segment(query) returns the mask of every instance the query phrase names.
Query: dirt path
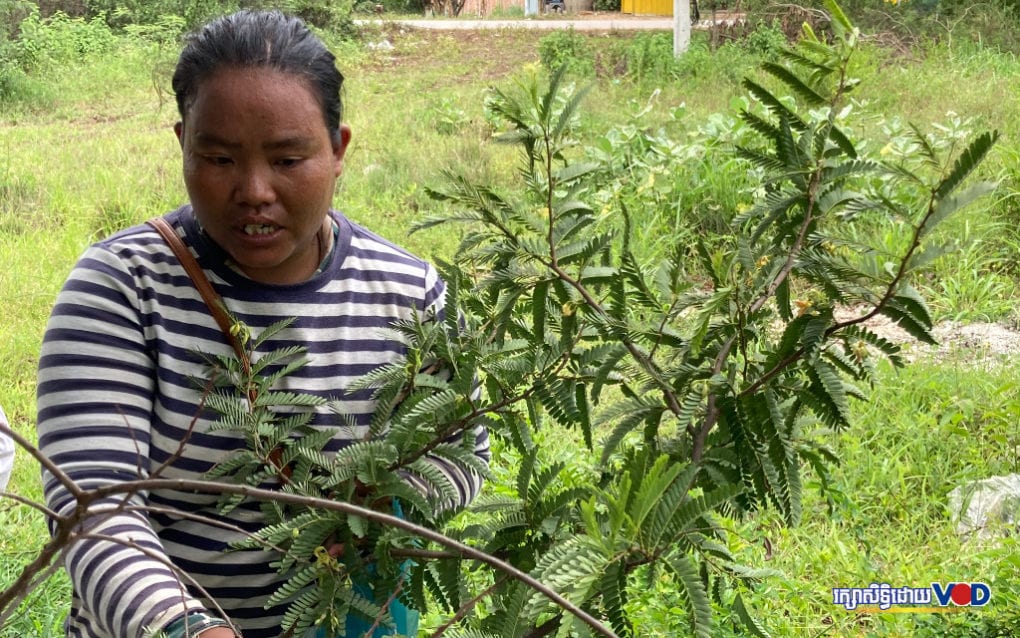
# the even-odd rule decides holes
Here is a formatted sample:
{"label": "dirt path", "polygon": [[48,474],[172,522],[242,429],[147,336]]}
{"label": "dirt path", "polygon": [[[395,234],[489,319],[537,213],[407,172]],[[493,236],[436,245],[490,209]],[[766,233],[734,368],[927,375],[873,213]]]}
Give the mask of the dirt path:
{"label": "dirt path", "polygon": [[[910,360],[952,361],[986,367],[1013,363],[1020,352],[1020,332],[1004,324],[981,322],[977,323],[943,322],[934,326],[932,333],[940,345],[931,346],[918,342],[889,318],[879,315],[864,324],[878,335],[903,346],[905,357]],[[854,316],[853,311],[847,310],[838,318],[847,319]]]}
{"label": "dirt path", "polygon": [[[398,24],[413,28],[433,30],[466,30],[523,29],[551,30],[572,28],[576,30],[605,32],[659,30],[672,31],[674,27],[673,17],[655,16],[638,16],[613,12],[585,12],[577,15],[561,16],[542,16],[530,18],[510,19],[500,19],[432,18],[391,20],[359,20],[358,24]],[[717,14],[717,24],[732,24],[735,19],[741,19],[743,15],[721,13]],[[699,29],[708,29],[711,25],[711,20],[703,20],[693,27]]]}
{"label": "dirt path", "polygon": [[673,18],[651,17],[609,17],[611,18],[567,19],[539,18],[533,19],[501,20],[431,19],[400,20],[398,24],[414,28],[436,30],[465,30],[520,29],[554,30],[572,28],[576,30],[595,31],[673,30]]}

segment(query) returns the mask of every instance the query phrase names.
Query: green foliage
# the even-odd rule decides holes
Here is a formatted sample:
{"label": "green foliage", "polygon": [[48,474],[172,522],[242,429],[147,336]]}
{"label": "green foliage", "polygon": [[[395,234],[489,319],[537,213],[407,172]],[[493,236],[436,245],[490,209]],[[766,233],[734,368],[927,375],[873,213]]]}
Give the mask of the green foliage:
{"label": "green foliage", "polygon": [[318,28],[340,34],[344,37],[352,39],[357,38],[357,32],[351,17],[354,5],[354,0],[284,0],[280,2],[266,2],[262,0],[247,0],[242,2],[242,6],[250,4],[260,8],[274,8],[299,16],[308,23]]}
{"label": "green foliage", "polygon": [[431,108],[429,114],[435,128],[440,133],[444,135],[452,135],[460,133],[471,121],[464,110],[451,97],[441,97]]}
{"label": "green foliage", "polygon": [[[573,131],[579,95],[564,88],[562,68],[543,91],[535,78],[524,81],[515,93],[495,91],[488,106],[509,124],[502,139],[520,147],[523,192],[504,193],[451,176],[449,185],[433,195],[460,208],[451,219],[471,223],[450,280],[475,282],[469,295],[461,294],[469,325],[487,326],[492,344],[544,356],[545,369],[516,353],[511,362],[481,366],[490,402],[522,396],[532,428],[550,420],[576,429],[583,440],[600,450],[607,478],[582,502],[573,533],[542,551],[538,543],[513,546],[541,576],[570,598],[601,610],[621,636],[633,631],[627,616],[628,578],[639,565],[649,565],[652,574],[668,574],[683,595],[692,632],[712,635],[711,592],[722,592],[744,572],[721,568],[713,535],[712,511],[746,512],[772,506],[792,525],[801,518],[802,463],[807,462],[824,481],[835,458],[824,432],[850,428],[851,400],[866,396],[859,384],[873,384],[875,354],[901,366],[900,349],[862,326],[865,318],[885,313],[918,339],[931,342],[932,317],[910,281],[933,229],[949,215],[991,191],[992,184],[962,185],[995,143],[995,133],[982,134],[947,156],[928,143],[910,161],[890,162],[866,156],[843,125],[848,95],[857,86],[846,70],[860,36],[833,4],[835,43],[822,43],[809,28],[798,48],[782,51],[783,64],[767,63],[762,67],[782,94],[756,80],[744,82],[753,99],[741,113],[744,129],[735,137],[738,163],[760,179],[751,207],[723,219],[723,235],[706,238],[706,228],[684,229],[697,216],[676,216],[675,248],[648,264],[632,253],[631,205],[641,193],[623,187],[634,175],[615,176],[634,163],[659,155],[674,172],[692,161],[659,136],[635,134],[579,161]],[[890,216],[905,220],[909,229],[902,251],[888,255],[850,244],[842,232],[846,223]],[[523,615],[565,630],[571,622],[533,597]],[[535,458],[518,424],[507,439],[527,459]],[[534,460],[522,463],[517,499],[535,474]],[[512,508],[499,518],[520,527],[529,519]],[[837,319],[840,307],[862,308],[859,317]],[[658,173],[645,169],[645,192]],[[695,250],[685,250],[685,230]],[[507,618],[517,609],[506,599]],[[607,400],[610,386],[620,398]]]}
{"label": "green foliage", "polygon": [[738,41],[739,46],[754,54],[769,58],[773,58],[788,45],[786,36],[778,22],[774,20],[769,23],[761,22],[757,23],[752,31]]}
{"label": "green foliage", "polygon": [[[211,479],[225,478],[255,487],[276,483],[283,492],[362,505],[388,513],[398,512],[411,521],[436,524],[459,498],[458,488],[434,461],[453,464],[485,477],[488,467],[474,455],[474,438],[468,430],[485,415],[473,406],[475,348],[463,353],[466,342],[460,341],[455,312],[449,322],[421,321],[394,325],[394,336],[408,345],[407,361],[377,369],[352,389],[374,388],[378,407],[367,438],[329,456],[323,450],[336,433],[310,426],[313,409],[329,406],[321,397],[272,390],[280,380],[304,366],[303,347],[285,347],[254,358],[253,353],[291,322],[284,319],[254,336],[244,323],[235,323],[231,330],[245,355],[202,355],[208,366],[207,378],[195,381],[206,389],[204,406],[220,416],[213,429],[239,432],[247,445],[208,472]],[[350,612],[387,625],[392,623],[385,612],[390,594],[402,590],[406,570],[391,552],[413,548],[414,541],[358,516],[318,510],[310,505],[262,504],[267,526],[237,547],[270,547],[282,552],[277,568],[291,577],[266,604],[293,600],[283,621],[284,629],[299,635],[316,625],[333,635],[344,635],[344,624]],[[223,498],[220,511],[228,513],[243,502],[243,496]],[[372,583],[367,589],[353,583]]]}
{"label": "green foliage", "polygon": [[673,52],[672,34],[655,33],[653,34],[640,34],[628,42],[627,47],[622,54],[627,66],[627,75],[639,81],[646,79],[658,80],[669,77],[676,77],[680,63]]}
{"label": "green foliage", "polygon": [[[398,498],[408,518],[434,525],[529,572],[604,620],[620,635],[641,635],[641,600],[654,582],[674,595],[673,631],[717,636],[735,621],[744,633],[765,634],[737,594],[763,575],[746,569],[731,552],[720,516],[776,507],[786,523],[798,521],[812,471],[829,497],[833,429],[852,434],[853,398],[863,397],[879,356],[900,365],[899,348],[835,311],[849,305],[896,318],[920,340],[930,339],[932,318],[910,280],[937,252],[938,224],[990,188],[965,182],[996,140],[992,133],[944,146],[937,136],[914,135],[910,153],[888,158],[854,137],[846,95],[856,87],[846,71],[858,34],[843,22],[832,45],[806,34],[802,45],[764,68],[768,78],[745,83],[751,98],[736,102],[739,113],[692,123],[678,107],[665,127],[647,127],[642,119],[651,103],[634,106],[632,119],[587,145],[578,138],[580,92],[565,82],[562,67],[547,86],[536,76],[490,94],[487,107],[505,142],[520,153],[520,181],[508,190],[454,176],[432,194],[451,211],[421,225],[468,222],[456,264],[439,264],[463,319],[394,326],[410,353],[405,364],[380,369],[362,382],[376,391],[381,407],[371,438],[332,457],[320,453],[329,434],[308,429],[307,410],[320,406],[312,399],[273,391],[275,383],[301,366],[300,349],[278,351],[252,362],[209,357],[211,388],[206,404],[221,415],[220,426],[245,435],[249,448],[218,467],[215,474],[253,485],[277,479],[286,491],[362,503],[387,512]],[[422,558],[406,582],[399,565],[408,552],[436,549],[360,518],[296,506],[265,506],[270,523],[252,542],[277,546],[290,580],[276,598],[296,597],[286,622],[296,630],[320,621],[340,635],[350,609],[375,619],[392,591],[457,616],[462,635],[513,636],[578,630],[575,619],[521,585],[457,556]],[[471,467],[470,436],[461,447],[446,441],[477,423],[485,423],[513,463],[506,481],[457,518],[443,506],[454,496],[446,478],[421,461],[425,453]],[[569,438],[598,457],[598,466],[580,470],[543,448],[541,440]],[[892,246],[879,245],[869,233],[851,234],[892,219],[903,229]],[[406,486],[407,473],[430,488],[431,500]],[[350,585],[361,578],[376,584],[368,597]],[[325,547],[341,544],[346,552],[334,557]],[[650,38],[641,44],[650,53],[661,45]],[[735,151],[718,160],[720,147]]]}
{"label": "green foliage", "polygon": [[[894,34],[907,42],[915,43],[925,40],[980,42],[984,45],[1015,53],[1019,50],[1014,30],[1020,7],[1016,0],[990,0],[979,3],[958,2],[947,0],[845,0],[842,5],[848,15],[852,16],[855,22],[868,31]],[[767,15],[781,14],[784,9],[780,3],[770,0],[748,8],[750,14],[761,13]]]}
{"label": "green foliage", "polygon": [[613,12],[620,11],[621,5],[621,0],[594,0],[593,5],[593,9],[596,11],[600,11]]}
{"label": "green foliage", "polygon": [[[722,518],[729,550],[744,564],[769,565],[784,573],[724,592],[722,605],[711,598],[719,637],[752,635],[728,608],[737,593],[772,635],[981,636],[1016,634],[1016,543],[1005,540],[998,551],[961,547],[945,517],[941,500],[959,479],[1016,471],[1017,399],[1015,365],[988,370],[959,361],[923,358],[905,370],[878,364],[878,378],[867,402],[851,401],[851,425],[832,446],[844,463],[830,469],[824,497],[813,469],[804,472],[803,524],[791,530],[770,510],[745,519]],[[33,429],[33,364],[48,309],[71,264],[97,228],[141,220],[180,202],[187,195],[167,171],[179,162],[171,135],[153,118],[173,115],[155,104],[150,84],[151,58],[125,57],[120,49],[46,83],[59,97],[48,110],[18,113],[9,118],[7,155],[0,163],[0,225],[4,230],[6,324],[4,407],[16,428],[29,437]],[[661,93],[650,99],[654,87],[613,80],[600,81],[582,107],[574,152],[593,162],[602,137],[610,138],[607,154],[623,153],[664,170],[630,205],[633,252],[649,273],[677,243],[694,255],[695,231],[712,246],[725,241],[729,220],[747,209],[763,177],[729,152],[732,142],[748,145],[755,133],[735,116],[752,102],[731,96],[754,62],[736,46],[725,45],[713,53],[699,45],[679,82],[660,81]],[[490,84],[506,88],[505,66],[492,63],[532,50],[531,34],[523,31],[491,38],[492,56],[467,59],[445,43],[446,60],[435,58],[437,40],[412,31],[393,40],[401,54],[401,64],[359,66],[339,52],[350,75],[350,112],[360,152],[349,162],[338,204],[377,231],[423,254],[451,255],[459,234],[448,225],[407,238],[403,233],[410,219],[431,207],[417,185],[435,182],[439,164],[499,192],[519,192],[507,146],[485,145],[478,135],[442,136],[419,122],[436,97],[430,89],[448,77],[464,78],[456,92],[466,113],[480,112],[478,97]],[[948,110],[976,116],[970,127],[1004,126],[1009,140],[1019,120],[1006,78],[1018,70],[1013,58],[968,43],[959,29],[952,44],[905,53],[868,44],[856,53],[854,70],[865,77],[851,109],[839,120],[866,157],[892,160],[876,151],[888,141],[906,142],[907,125],[889,133],[882,128],[899,116],[920,122],[936,141],[949,141],[941,129]],[[934,245],[956,236],[961,248],[950,245],[913,282],[929,302],[933,316],[981,317],[1015,301],[975,294],[972,282],[1016,280],[1016,150],[1006,143],[997,145],[981,172],[1006,177],[1004,194],[987,209],[973,208],[947,220],[930,238]],[[995,604],[979,613],[865,616],[833,613],[827,584],[866,585],[876,578],[911,585],[967,574],[994,581]],[[649,581],[640,567],[627,578],[627,612],[639,636],[688,636],[688,601],[666,572]],[[560,429],[542,412],[544,429],[533,435],[540,465],[567,463],[547,493],[599,483],[603,473],[579,432]],[[1,631],[14,636],[60,636],[70,588],[61,572],[46,590],[38,589]],[[0,560],[7,583],[47,535],[44,517],[4,499]],[[870,249],[892,257],[906,249],[909,225],[887,216],[884,221],[860,218],[849,250]],[[459,560],[424,562],[423,566],[457,584],[453,594],[462,605],[495,583],[488,569],[470,569],[459,579]],[[521,459],[510,447],[497,443],[493,472],[483,499],[511,498]],[[25,497],[39,494],[37,465],[19,452],[12,490]],[[612,198],[601,191],[588,200],[603,224],[618,216],[617,208],[602,209]],[[620,182],[634,193],[649,180],[647,172],[621,173]],[[592,417],[600,420],[616,396],[611,386]],[[138,66],[132,80],[111,86],[107,77]],[[622,454],[608,456],[605,482],[623,465]],[[941,299],[940,286],[955,283],[956,307]],[[491,605],[483,599],[469,621],[479,624]],[[646,135],[674,149],[662,158],[658,142],[641,151]],[[499,601],[502,617],[515,618],[509,595]],[[829,442],[834,435],[809,426],[804,434]],[[687,276],[700,283],[700,265],[689,257]],[[453,628],[444,635],[482,636],[482,630]],[[623,431],[624,448],[639,440],[641,432]],[[592,427],[598,443],[616,423]],[[426,618],[434,627],[446,620],[435,607]],[[461,526],[487,515],[481,510],[453,523]],[[114,220],[96,221],[100,210],[120,211]],[[42,244],[53,258],[37,259]],[[938,146],[940,156],[955,153],[949,146]],[[975,274],[956,273],[956,263]],[[476,73],[460,76],[467,63]],[[134,161],[122,162],[128,148]]]}
{"label": "green foliage", "polygon": [[540,61],[545,68],[553,72],[565,67],[567,72],[581,76],[591,76],[594,72],[594,54],[586,36],[577,32],[572,28],[564,30],[558,30],[541,38],[538,45]]}
{"label": "green foliage", "polygon": [[242,9],[277,9],[300,17],[310,24],[318,28],[344,34],[352,38],[355,34],[351,17],[354,0],[335,2],[327,0],[285,0],[278,2],[268,2],[264,0],[122,0],[86,0],[88,15],[94,18],[105,20],[111,27],[124,30],[139,29],[147,30],[156,27],[164,29],[169,24],[179,24],[183,27],[179,33],[198,27],[213,17]]}
{"label": "green foliage", "polygon": [[212,17],[237,9],[239,3],[229,0],[98,0],[85,0],[88,16],[103,19],[112,27],[120,29],[132,26],[141,26],[158,25],[172,18],[183,23],[185,29],[194,28]]}
{"label": "green foliage", "polygon": [[103,20],[96,18],[88,20],[81,18],[71,18],[59,12],[48,18],[42,18],[36,8],[19,24],[19,36],[13,45],[13,55],[20,66],[27,71],[31,71],[86,60],[93,56],[109,51],[115,43],[115,37]]}
{"label": "green foliage", "polygon": [[32,4],[26,0],[0,0],[0,99],[14,90],[14,86],[17,82],[21,70],[14,59],[13,42],[16,38],[19,26],[23,19],[31,14]]}
{"label": "green foliage", "polygon": [[[687,213],[673,217],[672,243],[647,260],[635,253],[632,211],[655,203],[658,177],[686,170],[713,172],[698,165],[708,134],[688,146],[635,126],[615,131],[594,148],[583,148],[575,136],[584,92],[564,82],[568,67],[562,63],[545,88],[537,75],[523,77],[513,89],[493,89],[486,104],[491,120],[505,122],[495,140],[519,149],[520,185],[509,193],[453,175],[430,194],[452,212],[423,220],[418,229],[455,221],[468,224],[455,263],[439,262],[453,312],[443,321],[420,321],[393,326],[408,349],[408,361],[372,372],[357,387],[375,388],[379,407],[369,438],[329,458],[320,451],[330,434],[309,432],[300,413],[285,418],[274,408],[301,405],[302,397],[272,392],[274,381],[298,367],[297,350],[277,352],[247,366],[225,358],[212,361],[214,375],[228,392],[211,392],[206,403],[249,439],[249,447],[216,471],[255,485],[292,467],[283,489],[386,508],[397,498],[411,520],[446,526],[446,533],[506,560],[607,622],[619,636],[635,635],[632,603],[638,579],[670,582],[690,634],[716,636],[718,608],[755,635],[767,634],[732,590],[763,575],[737,563],[717,516],[775,508],[789,525],[801,519],[805,463],[830,486],[831,433],[851,428],[851,399],[864,397],[878,357],[902,366],[899,348],[866,328],[863,320],[884,313],[920,341],[933,342],[931,313],[911,282],[938,224],[992,190],[993,185],[968,181],[997,138],[992,132],[948,148],[915,130],[913,153],[892,160],[868,156],[846,126],[848,96],[857,86],[847,69],[860,35],[833,4],[835,40],[827,45],[806,26],[801,44],[762,66],[768,80],[744,80],[749,96],[736,120],[725,124],[734,155],[728,186],[743,191],[751,204],[711,219]],[[540,594],[448,555],[414,569],[404,593],[399,557],[414,541],[361,518],[275,505],[264,507],[271,523],[250,542],[282,548],[281,569],[293,575],[277,599],[297,596],[286,620],[298,632],[320,617],[337,633],[350,609],[382,617],[386,592],[401,591],[423,609],[431,602],[458,619],[467,634],[505,636],[574,631],[578,621]],[[471,454],[470,428],[481,422],[519,462],[500,492],[480,498],[457,523],[450,520],[455,487],[425,461],[426,454],[485,473]],[[545,428],[565,428],[601,459],[593,475],[570,476],[566,463],[543,453],[536,441]],[[896,250],[882,252],[846,235],[846,227],[873,219],[902,219],[908,230]],[[361,599],[349,583],[371,578],[375,600]],[[406,474],[427,487],[428,499],[406,486]],[[338,542],[346,548],[339,560],[324,549]],[[839,318],[843,307],[861,309],[854,318]],[[486,588],[479,597],[468,593],[473,583]]]}
{"label": "green foliage", "polygon": [[[631,37],[612,44],[596,56],[598,74],[625,79],[650,88],[662,87],[671,80],[680,80],[691,92],[702,90],[700,83],[710,79],[737,87],[745,75],[753,73],[763,57],[768,57],[768,53],[758,48],[752,49],[746,46],[743,39],[729,41],[717,48],[713,47],[709,38],[704,32],[694,32],[689,49],[680,56],[674,56],[672,34],[659,32],[655,33],[638,33]],[[718,90],[718,87],[705,86],[703,90]],[[778,46],[777,42],[766,46]]]}
{"label": "green foliage", "polygon": [[524,17],[524,11],[523,7],[517,6],[509,6],[505,7],[497,6],[493,10],[489,15],[489,18],[496,19],[518,19]]}

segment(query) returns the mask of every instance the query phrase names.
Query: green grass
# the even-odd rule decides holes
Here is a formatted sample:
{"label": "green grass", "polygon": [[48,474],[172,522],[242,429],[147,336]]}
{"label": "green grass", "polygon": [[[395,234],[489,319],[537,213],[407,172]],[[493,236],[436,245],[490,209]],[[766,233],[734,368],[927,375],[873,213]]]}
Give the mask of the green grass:
{"label": "green grass", "polygon": [[[923,363],[901,371],[886,370],[868,402],[855,404],[855,426],[838,437],[837,450],[844,463],[833,474],[831,503],[809,486],[806,491],[804,522],[796,529],[783,528],[775,517],[767,515],[738,525],[748,559],[781,571],[785,576],[762,584],[755,597],[763,617],[771,620],[775,636],[993,636],[995,626],[1020,622],[1020,569],[1015,538],[998,544],[959,540],[947,510],[947,494],[960,483],[992,475],[1016,472],[1020,466],[1020,374],[1007,360],[989,369],[947,362],[940,365]],[[983,581],[992,587],[993,599],[988,608],[961,614],[860,614],[832,605],[832,587],[866,587],[873,582],[902,586],[925,586],[932,582]],[[769,539],[775,556],[763,561],[763,540]]]}
{"label": "green grass", "polygon": [[[945,511],[946,493],[961,481],[1019,470],[1020,374],[1007,365],[989,369],[921,361],[906,371],[885,370],[869,402],[855,405],[856,425],[836,438],[843,465],[835,470],[828,499],[806,484],[803,524],[788,530],[769,512],[732,524],[732,550],[750,565],[780,570],[781,576],[765,579],[743,598],[775,636],[994,636],[997,627],[1017,627],[1020,574],[1015,540],[994,548],[960,544]],[[78,254],[94,239],[174,207],[184,200],[177,145],[171,129],[176,115],[171,95],[153,88],[166,85],[166,51],[135,45],[82,66],[63,67],[31,78],[37,90],[29,101],[0,106],[0,368],[0,399],[17,432],[32,437],[36,355],[51,303]],[[346,116],[355,132],[336,204],[366,226],[424,256],[452,257],[458,235],[443,228],[407,237],[410,223],[438,207],[424,195],[425,187],[440,185],[444,169],[498,186],[511,184],[517,158],[491,141],[481,104],[489,86],[507,86],[514,74],[538,61],[537,34],[510,30],[469,37],[379,31],[397,46],[392,53],[344,50],[340,56],[348,80]],[[914,53],[910,60],[867,48],[858,61],[865,80],[856,106],[867,114],[865,126],[877,135],[891,113],[928,127],[952,112],[975,117],[975,126],[1002,129],[1001,158],[988,171],[1004,183],[1000,200],[949,226],[965,246],[938,263],[925,289],[938,316],[968,320],[1008,318],[1016,306],[1018,145],[1020,106],[1013,81],[1020,67],[1011,57],[963,47]],[[595,79],[583,108],[583,131],[590,140],[625,123],[660,89],[642,126],[677,132],[704,125],[741,93],[738,80],[754,59],[729,50],[668,78],[649,77],[637,83],[608,73]],[[993,602],[987,610],[964,614],[863,616],[832,606],[830,588],[884,582],[899,586],[960,579],[993,583]],[[42,515],[6,501],[0,507],[0,588],[9,582],[47,535]],[[57,636],[69,593],[65,577],[59,575],[31,598],[0,636]],[[649,590],[642,635],[684,635],[671,591]],[[30,500],[40,498],[37,466],[20,450],[11,490]],[[591,36],[594,49],[608,57],[629,36]],[[703,180],[714,179],[710,163]],[[892,226],[871,230],[893,234]],[[766,560],[766,538],[773,554]]]}

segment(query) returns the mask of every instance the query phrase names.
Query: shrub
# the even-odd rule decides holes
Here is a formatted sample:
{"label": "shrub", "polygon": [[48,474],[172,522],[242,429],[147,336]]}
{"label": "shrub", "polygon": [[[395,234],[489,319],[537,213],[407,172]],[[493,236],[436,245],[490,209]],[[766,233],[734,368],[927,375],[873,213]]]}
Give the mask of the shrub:
{"label": "shrub", "polygon": [[188,30],[206,21],[210,18],[234,10],[240,5],[234,0],[86,0],[87,16],[94,18],[103,18],[111,28],[117,29],[132,25],[152,25],[164,22],[167,16],[173,16],[183,21]]}
{"label": "shrub", "polygon": [[628,44],[624,52],[624,56],[628,76],[639,81],[649,78],[672,77],[677,74],[679,67],[678,61],[673,52],[673,39],[671,34],[665,33],[641,34],[634,37]]}
{"label": "shrub", "polygon": [[19,38],[13,43],[14,57],[26,72],[54,65],[76,62],[108,51],[113,48],[116,38],[104,21],[98,17],[87,20],[80,18],[71,18],[65,14],[59,12],[48,18],[41,18],[38,9],[33,8],[31,12],[19,25]]}
{"label": "shrub", "polygon": [[737,42],[741,47],[751,53],[768,58],[773,58],[788,45],[788,41],[786,35],[776,19],[768,23],[759,22],[748,35]]}
{"label": "shrub", "polygon": [[[706,78],[722,79],[735,85],[765,57],[769,57],[739,41],[727,42],[713,52],[707,37],[702,33],[695,33],[688,49],[681,56],[674,56],[672,36],[667,33],[643,33],[617,43],[607,49],[607,53],[599,57],[599,72],[614,76],[624,76],[636,82],[658,82],[681,79]],[[785,45],[785,38],[779,33],[783,45],[778,45],[778,38],[774,43],[776,47]]]}
{"label": "shrub", "polygon": [[18,91],[17,87],[23,80],[24,73],[14,58],[15,54],[13,42],[17,35],[19,26],[22,20],[29,15],[31,4],[22,0],[0,0],[0,102],[9,100],[10,96]]}
{"label": "shrub", "polygon": [[31,13],[32,4],[24,0],[0,0],[0,50],[7,43],[16,37],[20,23],[25,18]]}
{"label": "shrub", "polygon": [[23,93],[22,86],[26,79],[24,73],[16,63],[12,60],[5,58],[0,53],[0,104],[7,103],[14,100],[19,94]]}
{"label": "shrub", "polygon": [[448,96],[443,96],[429,108],[429,118],[438,132],[444,135],[454,135],[460,132],[470,123],[470,119],[462,108],[460,108],[456,100]]}
{"label": "shrub", "polygon": [[566,72],[578,75],[587,76],[594,74],[594,54],[587,37],[570,28],[566,30],[554,32],[541,38],[538,44],[540,60],[543,66],[554,73],[562,67]]}
{"label": "shrub", "polygon": [[[1015,25],[1020,12],[1020,0],[990,0],[983,2],[961,2],[954,0],[849,0],[843,4],[845,12],[853,17],[862,29],[912,42],[927,40],[970,40],[1011,52],[1020,52],[1020,43],[1015,36]],[[777,17],[784,25],[788,35],[794,35],[802,19],[809,19],[817,29],[819,20],[828,21],[820,10],[808,8],[791,9],[790,4],[776,0],[752,0],[743,6],[751,20],[770,22]]]}

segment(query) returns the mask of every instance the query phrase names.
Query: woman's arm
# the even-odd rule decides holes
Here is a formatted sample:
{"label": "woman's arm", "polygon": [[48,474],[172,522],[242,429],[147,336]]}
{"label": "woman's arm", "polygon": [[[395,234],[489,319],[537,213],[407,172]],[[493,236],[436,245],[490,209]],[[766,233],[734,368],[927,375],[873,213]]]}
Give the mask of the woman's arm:
{"label": "woman's arm", "polygon": [[[444,474],[458,490],[458,499],[454,502],[436,504],[441,509],[465,507],[477,496],[481,489],[483,481],[482,476],[470,468],[432,454],[426,454],[425,459]],[[445,312],[457,312],[456,308],[446,308],[446,286],[430,265],[426,272],[426,300],[431,303],[427,308],[425,316],[432,317],[441,322],[445,320]],[[485,465],[489,463],[491,457],[488,430],[484,425],[477,425],[469,431],[474,443],[472,450],[475,457]],[[450,438],[448,442],[452,444],[462,444],[466,433],[460,432]],[[409,478],[418,488],[424,490],[425,486],[410,476]]]}
{"label": "woman's arm", "polygon": [[[121,256],[103,247],[92,247],[83,255],[60,292],[46,329],[39,365],[38,390],[38,429],[40,449],[83,490],[147,478],[152,470],[149,453],[150,432],[155,386],[155,363],[143,330],[134,276]],[[161,542],[144,513],[124,511],[124,506],[145,507],[148,495],[141,491],[96,502],[92,509],[106,511],[85,521],[65,554],[65,564],[72,581],[75,597],[70,622],[78,627],[91,626],[84,635],[105,635],[132,638],[141,636],[190,610],[203,607],[188,594],[166,555]],[[46,471],[43,478],[46,504],[58,514],[70,516],[78,505],[70,491]]]}

